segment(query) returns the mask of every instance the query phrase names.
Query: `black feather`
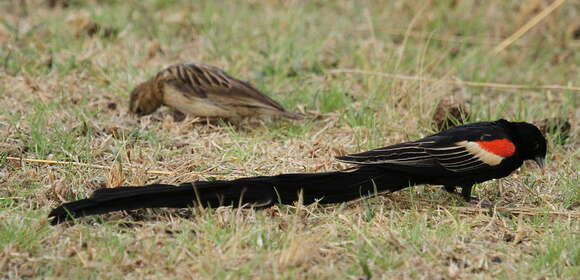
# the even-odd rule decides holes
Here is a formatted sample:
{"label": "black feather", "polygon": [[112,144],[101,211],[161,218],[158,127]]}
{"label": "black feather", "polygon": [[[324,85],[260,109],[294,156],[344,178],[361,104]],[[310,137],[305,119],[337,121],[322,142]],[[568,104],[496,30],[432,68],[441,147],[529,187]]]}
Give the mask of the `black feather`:
{"label": "black feather", "polygon": [[323,204],[334,203],[348,201],[379,193],[398,190],[419,182],[398,172],[390,172],[378,167],[361,167],[343,171],[308,174],[285,174],[274,176],[265,176],[245,178],[229,181],[199,181],[178,186],[157,184],[138,187],[120,187],[96,190],[89,198],[64,204],[51,211],[49,215],[52,224],[57,224],[73,218],[124,210],[167,207],[172,208],[181,208],[193,206],[199,203],[203,206],[213,208],[225,205],[231,205],[235,207],[247,204],[252,204],[260,206],[269,206],[276,203],[291,204],[299,200],[301,194],[304,203],[308,204],[318,201]]}

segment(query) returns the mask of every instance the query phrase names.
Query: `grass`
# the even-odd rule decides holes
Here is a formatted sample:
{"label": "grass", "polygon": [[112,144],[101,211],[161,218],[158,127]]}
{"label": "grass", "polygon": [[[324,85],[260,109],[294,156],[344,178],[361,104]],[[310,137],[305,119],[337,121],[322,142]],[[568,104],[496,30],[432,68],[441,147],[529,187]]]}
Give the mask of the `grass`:
{"label": "grass", "polygon": [[[580,273],[580,188],[577,120],[580,115],[577,90],[514,90],[391,79],[373,75],[334,73],[334,69],[354,69],[442,79],[513,84],[578,86],[580,53],[579,26],[575,21],[580,5],[570,0],[499,54],[491,54],[494,48],[550,3],[545,1],[308,1],[157,1],[71,0],[68,7],[51,9],[41,0],[21,1],[11,0],[0,3],[0,170],[0,274],[2,278],[56,278],[345,279],[375,278],[486,279],[572,279]],[[85,197],[97,188],[160,182],[169,183],[293,172],[316,172],[346,167],[332,157],[421,137],[434,132],[431,118],[438,100],[450,94],[464,96],[475,121],[506,119],[531,121],[560,116],[572,122],[571,137],[563,144],[557,133],[549,135],[548,168],[542,173],[528,163],[508,178],[476,185],[475,194],[504,210],[490,211],[467,205],[433,186],[420,186],[384,196],[332,206],[309,205],[277,206],[261,211],[225,207],[220,209],[144,210],[81,219],[72,225],[50,227],[45,217],[52,207],[66,201]],[[323,115],[318,119],[300,122],[248,120],[240,124],[193,125],[191,116],[182,122],[174,122],[167,108],[139,120],[127,114],[128,93],[133,86],[171,63],[201,61],[224,68],[233,75],[248,80],[290,109],[300,108]],[[7,160],[6,156],[73,161],[114,167],[110,170],[73,166],[20,163]],[[146,174],[150,169],[175,171],[175,175]],[[101,27],[90,32],[88,22]]]}

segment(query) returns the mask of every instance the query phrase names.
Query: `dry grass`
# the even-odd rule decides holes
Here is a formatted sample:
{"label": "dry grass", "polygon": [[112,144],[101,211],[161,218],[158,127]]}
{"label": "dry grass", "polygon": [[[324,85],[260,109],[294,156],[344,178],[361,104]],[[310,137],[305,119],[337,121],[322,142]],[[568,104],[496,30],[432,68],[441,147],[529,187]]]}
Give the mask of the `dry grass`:
{"label": "dry grass", "polygon": [[[542,84],[578,88],[580,5],[569,0],[499,53],[491,56],[492,49],[544,10],[553,1],[351,1],[347,2],[303,1],[145,1],[79,0],[54,8],[38,0],[21,1],[11,0],[0,2],[0,262],[1,278],[62,278],[329,279],[333,278],[518,279],[571,279],[580,273],[580,192],[577,120],[580,116],[577,91],[536,87]],[[476,195],[494,204],[492,208],[467,205],[433,186],[421,186],[384,196],[334,206],[277,206],[261,211],[230,209],[143,210],[82,219],[73,225],[49,226],[45,217],[49,210],[62,202],[84,197],[97,188],[158,182],[175,183],[194,180],[298,172],[317,172],[345,167],[333,160],[334,156],[421,137],[433,132],[431,117],[439,99],[452,94],[466,99],[474,120],[508,119],[533,121],[550,117],[567,117],[572,124],[572,135],[564,144],[557,134],[549,134],[550,150],[547,169],[542,173],[529,163],[507,179],[477,185]],[[216,65],[241,78],[249,80],[289,108],[299,108],[321,114],[323,118],[302,122],[248,120],[237,124],[202,124],[190,117],[176,123],[167,109],[138,120],[127,114],[128,93],[134,84],[172,63],[198,60]],[[373,75],[337,75],[333,69],[356,69],[370,73],[393,73],[419,79],[399,80]],[[472,87],[447,81],[464,81],[528,86],[523,88]],[[11,160],[7,157],[83,163],[49,165]],[[152,170],[172,171],[174,175],[152,174]],[[425,77],[438,77],[442,82],[425,81]]]}

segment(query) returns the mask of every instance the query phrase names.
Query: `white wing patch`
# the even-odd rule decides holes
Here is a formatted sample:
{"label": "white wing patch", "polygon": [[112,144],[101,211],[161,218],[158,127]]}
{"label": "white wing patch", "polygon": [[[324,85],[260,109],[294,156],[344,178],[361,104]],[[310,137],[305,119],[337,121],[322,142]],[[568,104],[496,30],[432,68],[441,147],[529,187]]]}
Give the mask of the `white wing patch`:
{"label": "white wing patch", "polygon": [[458,145],[463,147],[470,153],[476,157],[483,162],[491,166],[499,165],[504,158],[504,157],[494,154],[483,149],[480,145],[475,142],[465,141],[455,143]]}

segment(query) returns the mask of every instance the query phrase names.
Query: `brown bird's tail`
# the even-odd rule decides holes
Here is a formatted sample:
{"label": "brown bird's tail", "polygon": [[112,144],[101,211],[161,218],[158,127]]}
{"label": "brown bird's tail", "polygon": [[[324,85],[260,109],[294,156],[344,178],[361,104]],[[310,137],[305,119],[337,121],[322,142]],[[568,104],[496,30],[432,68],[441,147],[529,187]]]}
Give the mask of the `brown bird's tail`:
{"label": "brown bird's tail", "polygon": [[224,205],[240,206],[246,204],[251,204],[262,207],[269,206],[276,203],[285,204],[292,204],[302,198],[304,204],[309,204],[317,201],[323,204],[344,202],[384,192],[393,192],[418,183],[409,177],[376,167],[366,166],[333,172],[304,174],[285,174],[274,176],[266,176],[243,178],[230,181],[200,181],[182,184],[178,186],[157,184],[137,187],[121,187],[96,190],[89,198],[62,204],[50,212],[51,223],[55,225],[73,218],[124,210],[167,207],[172,208],[182,208],[198,205],[215,208]]}
{"label": "brown bird's tail", "polygon": [[284,111],[279,114],[283,117],[284,117],[297,120],[302,120],[307,118],[307,115],[301,113],[284,110]]}

